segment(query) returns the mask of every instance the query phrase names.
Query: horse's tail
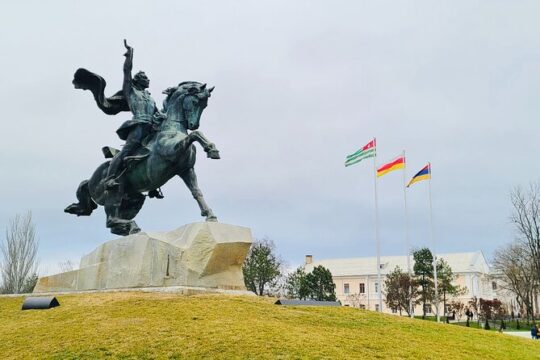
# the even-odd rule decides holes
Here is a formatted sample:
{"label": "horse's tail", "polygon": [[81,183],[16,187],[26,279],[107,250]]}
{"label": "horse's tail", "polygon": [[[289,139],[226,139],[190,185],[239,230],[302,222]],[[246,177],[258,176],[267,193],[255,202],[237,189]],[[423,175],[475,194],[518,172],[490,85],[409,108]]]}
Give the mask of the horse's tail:
{"label": "horse's tail", "polygon": [[74,203],[65,208],[64,211],[78,216],[89,216],[97,206],[97,205],[91,197],[88,184],[88,180],[84,180],[79,186],[76,193],[76,196],[79,202],[78,203]]}

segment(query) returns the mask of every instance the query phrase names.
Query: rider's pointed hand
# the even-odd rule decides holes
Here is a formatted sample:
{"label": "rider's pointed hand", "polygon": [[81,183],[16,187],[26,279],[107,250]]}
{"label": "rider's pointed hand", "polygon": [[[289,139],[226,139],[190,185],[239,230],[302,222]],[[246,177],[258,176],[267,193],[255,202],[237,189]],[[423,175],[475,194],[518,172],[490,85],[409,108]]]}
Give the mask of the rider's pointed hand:
{"label": "rider's pointed hand", "polygon": [[127,41],[128,40],[124,39],[124,45],[127,50],[125,54],[123,55],[127,57],[128,56],[132,55],[133,51],[133,48],[127,44]]}

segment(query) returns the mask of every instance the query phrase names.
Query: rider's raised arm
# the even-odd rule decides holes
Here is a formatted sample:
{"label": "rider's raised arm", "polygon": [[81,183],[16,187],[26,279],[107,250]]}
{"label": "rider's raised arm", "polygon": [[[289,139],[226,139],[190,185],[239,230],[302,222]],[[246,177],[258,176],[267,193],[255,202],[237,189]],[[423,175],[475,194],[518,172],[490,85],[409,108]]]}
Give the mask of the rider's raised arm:
{"label": "rider's raised arm", "polygon": [[131,89],[132,75],[131,73],[133,65],[133,48],[128,45],[126,40],[124,40],[124,44],[127,50],[125,54],[124,55],[126,58],[124,64],[123,71],[124,75],[123,84],[123,91],[126,96],[128,96],[127,95]]}

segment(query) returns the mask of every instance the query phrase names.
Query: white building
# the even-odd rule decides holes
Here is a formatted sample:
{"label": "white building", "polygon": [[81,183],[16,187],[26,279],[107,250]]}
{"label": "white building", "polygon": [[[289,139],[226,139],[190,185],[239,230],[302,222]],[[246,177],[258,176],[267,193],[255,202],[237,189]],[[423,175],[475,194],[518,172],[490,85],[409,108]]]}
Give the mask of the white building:
{"label": "white building", "polygon": [[[377,279],[377,257],[370,257],[314,260],[311,255],[306,255],[305,272],[310,272],[315,266],[322,265],[331,271],[336,288],[337,298],[345,305],[374,310],[378,310],[378,300],[380,288]],[[504,302],[501,294],[497,291],[499,287],[496,279],[490,276],[490,269],[482,251],[472,252],[444,254],[439,254],[438,258],[444,259],[450,266],[456,277],[455,284],[466,288],[465,294],[449,300],[458,300],[467,305],[469,300],[473,297],[488,299],[497,298]],[[398,266],[404,271],[407,271],[407,256],[381,256],[381,279],[383,284],[386,275]],[[382,312],[393,313],[392,309],[387,309],[383,295]],[[435,313],[434,307],[427,306],[428,313]],[[422,313],[421,307],[416,307],[414,313],[418,314]],[[411,272],[414,265],[414,262],[411,255],[410,260]],[[440,314],[444,313],[440,308]]]}

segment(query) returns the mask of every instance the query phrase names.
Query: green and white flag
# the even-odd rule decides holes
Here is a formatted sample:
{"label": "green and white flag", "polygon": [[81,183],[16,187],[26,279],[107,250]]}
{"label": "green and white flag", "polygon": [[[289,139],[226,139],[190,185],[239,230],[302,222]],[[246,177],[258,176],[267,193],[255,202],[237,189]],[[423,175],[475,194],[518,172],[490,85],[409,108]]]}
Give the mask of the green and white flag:
{"label": "green and white flag", "polygon": [[346,157],[345,166],[350,166],[355,164],[365,159],[375,157],[376,155],[376,144],[375,139],[373,139],[363,147],[359,150],[352,154]]}

